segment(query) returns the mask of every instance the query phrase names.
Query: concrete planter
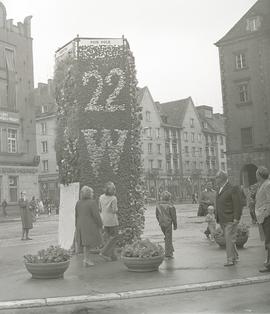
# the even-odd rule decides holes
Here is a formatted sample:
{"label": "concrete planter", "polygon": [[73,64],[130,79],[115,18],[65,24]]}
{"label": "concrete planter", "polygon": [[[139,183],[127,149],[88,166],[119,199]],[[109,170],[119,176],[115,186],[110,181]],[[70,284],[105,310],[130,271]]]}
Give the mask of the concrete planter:
{"label": "concrete planter", "polygon": [[64,273],[67,269],[69,267],[70,261],[71,260],[67,260],[67,261],[56,263],[33,263],[25,262],[25,266],[28,271],[32,274],[32,278],[39,279],[52,279],[63,278]]}
{"label": "concrete planter", "polygon": [[127,267],[129,271],[138,272],[146,272],[157,271],[164,259],[164,258],[163,254],[162,256],[158,256],[145,258],[135,257],[128,257],[122,256],[123,264]]}

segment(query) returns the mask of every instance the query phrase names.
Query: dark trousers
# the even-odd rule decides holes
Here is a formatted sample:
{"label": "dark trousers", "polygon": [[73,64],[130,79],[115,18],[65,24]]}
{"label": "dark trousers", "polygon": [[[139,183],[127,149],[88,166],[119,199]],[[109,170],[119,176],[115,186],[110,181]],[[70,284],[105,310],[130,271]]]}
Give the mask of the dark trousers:
{"label": "dark trousers", "polygon": [[161,229],[165,237],[164,236],[165,246],[165,255],[166,257],[170,257],[173,256],[174,248],[172,242],[172,225],[171,225],[167,227],[161,227]]}
{"label": "dark trousers", "polygon": [[224,223],[220,224],[224,234],[226,245],[227,262],[233,262],[238,259],[238,252],[236,246],[236,245],[237,225],[232,222],[227,222],[229,223]]}
{"label": "dark trousers", "polygon": [[115,254],[115,249],[117,242],[119,238],[118,231],[118,226],[109,226],[111,227],[105,226],[104,229],[104,240],[105,244],[103,248],[101,249],[101,253],[106,256],[111,258],[113,260],[117,259],[116,255]]}

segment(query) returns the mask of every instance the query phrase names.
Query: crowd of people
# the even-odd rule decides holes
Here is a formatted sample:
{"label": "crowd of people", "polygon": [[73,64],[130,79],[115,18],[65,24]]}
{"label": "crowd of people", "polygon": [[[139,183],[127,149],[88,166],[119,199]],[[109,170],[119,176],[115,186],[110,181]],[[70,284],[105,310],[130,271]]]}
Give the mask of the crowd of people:
{"label": "crowd of people", "polygon": [[[228,176],[225,172],[221,171],[216,175],[216,181],[218,188],[217,192],[212,188],[212,184],[210,181],[207,185],[205,191],[202,193],[198,211],[198,216],[206,216],[205,221],[206,219],[208,226],[204,234],[213,241],[217,223],[221,225],[225,239],[227,260],[224,266],[232,266],[239,262],[239,255],[235,244],[236,240],[237,228],[242,215],[242,210],[245,203],[245,197],[243,194],[243,189],[237,186],[233,186],[228,180]],[[259,167],[256,173],[257,183],[251,186],[247,199],[247,204],[249,208],[252,221],[253,224],[258,224],[258,226],[260,237],[265,243],[265,247],[267,254],[266,260],[264,264],[264,268],[259,271],[262,272],[270,272],[270,182],[268,169],[264,167]]]}
{"label": "crowd of people", "polygon": [[[75,208],[75,225],[76,229],[74,239],[75,247],[83,249],[84,256],[83,263],[85,267],[93,266],[94,264],[90,256],[90,250],[99,248],[100,256],[107,261],[112,261],[117,259],[115,252],[115,248],[119,238],[119,228],[117,199],[115,186],[113,182],[108,182],[105,186],[104,193],[99,198],[97,203],[94,198],[94,192],[92,188],[87,186],[81,187],[80,196]],[[205,235],[213,242],[217,223],[221,227],[224,235],[226,246],[226,262],[223,266],[232,266],[239,262],[239,255],[236,246],[236,242],[237,226],[240,221],[244,204],[242,192],[240,187],[232,185],[228,179],[228,175],[221,170],[216,176],[217,191],[214,190],[211,182],[208,182],[205,190],[201,196],[198,212],[198,216],[204,216],[208,226]],[[266,256],[265,267],[259,272],[270,272],[270,182],[268,169],[264,167],[259,167],[256,172],[257,184],[251,187],[251,192],[249,196],[248,205],[253,223],[258,224],[260,238],[265,242]],[[173,230],[177,230],[177,218],[175,206],[173,204],[171,195],[167,190],[161,193],[161,200],[157,202],[156,209],[156,218],[164,235],[165,245],[165,258],[169,259],[173,258],[174,249],[172,239]],[[33,228],[33,221],[40,211],[44,210],[44,205],[33,197],[29,203],[26,197],[26,193],[22,192],[19,202],[22,224],[22,240],[32,240],[29,236],[29,230]]]}

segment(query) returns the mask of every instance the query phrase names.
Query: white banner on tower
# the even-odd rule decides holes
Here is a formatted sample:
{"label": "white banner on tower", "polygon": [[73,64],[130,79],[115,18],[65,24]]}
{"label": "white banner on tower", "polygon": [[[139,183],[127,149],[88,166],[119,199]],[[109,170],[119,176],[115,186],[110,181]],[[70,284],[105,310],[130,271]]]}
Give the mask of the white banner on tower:
{"label": "white banner on tower", "polygon": [[58,233],[59,245],[63,248],[70,249],[73,243],[75,230],[75,207],[76,203],[79,199],[79,184],[78,182],[72,183],[68,185],[60,185],[60,197],[59,220]]}

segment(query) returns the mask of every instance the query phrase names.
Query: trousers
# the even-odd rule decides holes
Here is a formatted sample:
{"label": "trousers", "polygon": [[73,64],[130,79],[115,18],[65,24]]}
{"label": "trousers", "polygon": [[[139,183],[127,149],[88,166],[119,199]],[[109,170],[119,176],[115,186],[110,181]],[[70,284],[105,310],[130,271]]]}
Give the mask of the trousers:
{"label": "trousers", "polygon": [[167,227],[163,227],[162,225],[161,229],[165,237],[164,236],[165,246],[165,255],[166,257],[170,257],[173,256],[174,248],[172,242],[172,224],[171,224]]}
{"label": "trousers", "polygon": [[223,231],[226,245],[226,249],[227,261],[229,262],[233,262],[239,258],[238,252],[236,246],[237,225],[237,224],[231,222],[220,224]]}

